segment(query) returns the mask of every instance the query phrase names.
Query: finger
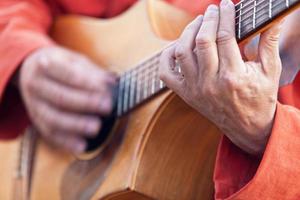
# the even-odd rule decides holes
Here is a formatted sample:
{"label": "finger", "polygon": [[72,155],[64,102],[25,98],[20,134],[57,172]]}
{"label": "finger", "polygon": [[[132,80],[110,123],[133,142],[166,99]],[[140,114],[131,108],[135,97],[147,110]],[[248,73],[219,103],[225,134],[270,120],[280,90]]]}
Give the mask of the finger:
{"label": "finger", "polygon": [[282,22],[279,22],[261,34],[260,40],[259,43],[259,59],[262,64],[262,68],[264,72],[268,75],[272,75],[276,74],[281,73],[281,62],[279,54],[279,39],[281,28],[281,26]]}
{"label": "finger", "polygon": [[196,49],[195,47],[196,52],[198,65],[200,66],[199,72],[199,76],[203,77],[207,77],[215,74],[218,70],[218,58],[216,44],[216,35],[218,26],[219,16],[219,11],[218,7],[214,5],[210,5],[207,9],[204,15],[201,27],[196,37]]}
{"label": "finger", "polygon": [[249,61],[258,61],[258,45],[260,36],[259,35],[257,36],[252,39],[245,45],[243,50],[244,52],[245,59]]}
{"label": "finger", "polygon": [[167,87],[176,92],[179,92],[181,87],[182,87],[183,78],[181,74],[177,71],[175,70],[176,66],[175,61],[175,47],[174,45],[164,50],[160,57],[159,72],[160,79],[167,85]]}
{"label": "finger", "polygon": [[72,135],[63,133],[61,132],[53,132],[53,134],[49,135],[47,139],[53,144],[58,147],[63,149],[69,152],[75,153],[76,154],[83,153],[86,148],[87,145],[85,140],[84,139],[77,136]]}
{"label": "finger", "polygon": [[68,111],[89,113],[109,114],[112,109],[112,95],[110,91],[101,92],[97,91],[85,91],[63,85],[46,77],[37,78],[35,83],[32,87],[32,93],[45,100],[53,105]]}
{"label": "finger", "polygon": [[86,59],[80,57],[74,58],[74,55],[70,55],[66,53],[61,53],[64,51],[57,51],[52,55],[47,57],[47,56],[42,57],[40,64],[42,69],[47,75],[53,79],[72,86],[82,89],[92,90],[97,91],[101,91],[106,84],[115,84],[116,79],[112,73],[108,73],[104,71],[99,69],[96,65]]}
{"label": "finger", "polygon": [[235,38],[235,8],[233,2],[230,0],[222,0],[220,4],[220,22],[217,37],[217,42],[219,58],[220,66],[220,70],[231,70],[235,71],[241,69],[241,63],[243,62],[242,58],[237,42]]}
{"label": "finger", "polygon": [[95,116],[72,113],[60,110],[44,102],[36,100],[35,103],[36,109],[32,113],[34,122],[37,122],[36,126],[40,127],[43,126],[43,130],[45,130],[47,134],[55,130],[59,130],[62,132],[70,133],[79,135],[83,135],[89,137],[94,137],[99,131],[101,127],[101,122],[99,118]]}
{"label": "finger", "polygon": [[175,56],[178,63],[186,80],[190,80],[194,81],[197,77],[198,72],[197,65],[194,55],[193,50],[195,46],[195,38],[198,32],[202,22],[203,18],[203,16],[199,16],[186,27],[181,36],[176,44]]}

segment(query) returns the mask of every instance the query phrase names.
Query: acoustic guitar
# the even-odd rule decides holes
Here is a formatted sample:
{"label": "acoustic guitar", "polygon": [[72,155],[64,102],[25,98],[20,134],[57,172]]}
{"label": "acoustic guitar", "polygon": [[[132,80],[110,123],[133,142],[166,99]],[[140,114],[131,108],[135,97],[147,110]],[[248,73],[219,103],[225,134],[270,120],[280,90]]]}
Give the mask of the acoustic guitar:
{"label": "acoustic guitar", "polygon": [[[185,104],[180,98],[166,88],[164,84],[158,77],[158,63],[161,50],[178,37],[183,29],[193,18],[182,11],[159,0],[142,0],[122,15],[108,20],[103,20],[80,16],[65,16],[57,19],[53,27],[51,35],[57,43],[86,55],[103,67],[116,72],[120,74],[119,84],[115,89],[115,108],[113,113],[110,117],[104,118],[104,127],[97,138],[90,139],[87,153],[78,156],[70,155],[52,147],[40,140],[34,130],[30,129],[21,137],[12,142],[0,142],[0,200],[25,200],[29,199],[38,200],[83,200],[90,199],[113,200],[186,200],[213,199],[214,192],[212,178],[213,171],[218,142],[221,134],[217,128],[205,118]],[[290,12],[298,6],[298,0],[244,0],[236,5],[236,37],[239,42],[243,42],[264,29],[274,21]]]}

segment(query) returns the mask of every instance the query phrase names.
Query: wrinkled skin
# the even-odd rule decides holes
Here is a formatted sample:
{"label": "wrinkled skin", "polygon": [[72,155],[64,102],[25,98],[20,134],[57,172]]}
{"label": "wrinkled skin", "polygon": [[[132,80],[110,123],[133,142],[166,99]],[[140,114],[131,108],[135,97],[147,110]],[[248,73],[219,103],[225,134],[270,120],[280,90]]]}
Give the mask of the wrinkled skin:
{"label": "wrinkled skin", "polygon": [[[276,109],[277,96],[281,67],[278,44],[280,29],[280,24],[276,24],[261,35],[258,50],[258,56],[257,60],[249,61],[245,62],[242,58],[238,45],[235,38],[235,15],[234,4],[229,0],[223,0],[219,7],[213,5],[209,6],[204,15],[197,18],[191,23],[186,28],[179,39],[175,43],[164,51],[161,57],[160,64],[160,76],[169,88],[175,91],[183,100],[200,113],[216,124],[230,140],[246,152],[256,155],[261,155],[264,150],[270,134]],[[177,61],[182,72],[175,70]]]}
{"label": "wrinkled skin", "polygon": [[40,49],[29,55],[22,65],[19,74],[19,88],[24,102],[32,122],[44,138],[51,143],[70,152],[77,153],[83,152],[87,145],[84,137],[93,137],[97,134],[101,127],[101,120],[95,115],[106,115],[111,112],[112,102],[111,86],[116,83],[116,78],[113,74],[102,70],[87,58],[77,53],[58,47],[50,47]]}

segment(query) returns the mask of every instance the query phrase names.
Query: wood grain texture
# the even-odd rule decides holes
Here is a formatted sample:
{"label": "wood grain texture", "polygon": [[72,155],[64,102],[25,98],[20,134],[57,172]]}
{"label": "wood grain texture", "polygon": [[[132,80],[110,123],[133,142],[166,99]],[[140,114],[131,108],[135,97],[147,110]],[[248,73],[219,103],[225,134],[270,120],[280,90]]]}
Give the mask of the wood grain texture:
{"label": "wood grain texture", "polygon": [[22,192],[23,191],[19,191],[19,194],[14,194],[14,189],[15,187],[19,187],[23,184],[21,182],[17,180],[17,172],[19,149],[19,145],[21,141],[21,138],[17,138],[16,140],[12,141],[1,141],[0,144],[0,158],[1,162],[0,167],[0,199],[6,200],[10,200],[14,196],[20,196]]}

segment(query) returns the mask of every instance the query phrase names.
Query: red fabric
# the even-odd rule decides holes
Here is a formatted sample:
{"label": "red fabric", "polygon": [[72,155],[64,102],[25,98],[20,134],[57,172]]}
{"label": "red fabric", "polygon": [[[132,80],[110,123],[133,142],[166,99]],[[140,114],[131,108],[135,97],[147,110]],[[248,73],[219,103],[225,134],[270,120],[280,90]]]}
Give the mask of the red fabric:
{"label": "red fabric", "polygon": [[[7,139],[14,138],[20,134],[25,127],[28,120],[25,112],[19,112],[20,109],[16,109],[17,107],[22,108],[22,104],[15,90],[9,91],[5,96],[4,93],[12,76],[25,57],[33,51],[42,47],[53,45],[53,43],[47,34],[49,28],[55,16],[62,14],[78,14],[106,18],[115,16],[125,10],[133,4],[137,0],[43,0],[1,0],[0,3],[0,87],[0,139]],[[179,0],[165,0],[168,2],[180,7],[184,8],[193,13],[202,11],[212,1],[208,1],[204,4],[200,4],[198,0],[191,0],[187,1]],[[12,127],[12,121],[14,124]]]}
{"label": "red fabric", "polygon": [[[278,103],[274,125],[265,153],[261,159],[253,157],[245,153],[233,144],[224,136],[219,147],[214,176],[216,193],[215,199],[300,199],[300,182],[300,159],[298,159],[300,151],[300,113],[298,109],[300,106],[300,76],[299,74],[293,84],[280,89],[280,103]],[[69,13],[86,15],[98,17],[111,17],[118,14],[133,4],[137,0],[19,0],[0,0],[0,7],[0,126],[0,138],[4,139],[13,138],[20,134],[24,128],[28,123],[28,119],[26,113],[16,90],[10,89],[9,82],[13,74],[25,57],[31,52],[38,48],[54,44],[47,35],[48,29],[56,15]],[[210,3],[217,3],[217,0],[199,1],[201,0],[167,0],[167,1],[184,9],[193,14],[202,13]]]}
{"label": "red fabric", "polygon": [[276,199],[295,200],[300,199],[300,161],[299,157],[300,153],[300,113],[299,109],[300,103],[300,72],[293,83],[287,86],[280,88],[275,119],[270,138],[263,156],[261,159],[256,158],[245,153],[224,136],[219,147],[214,176],[216,193],[216,199]]}

